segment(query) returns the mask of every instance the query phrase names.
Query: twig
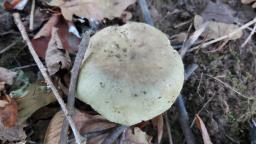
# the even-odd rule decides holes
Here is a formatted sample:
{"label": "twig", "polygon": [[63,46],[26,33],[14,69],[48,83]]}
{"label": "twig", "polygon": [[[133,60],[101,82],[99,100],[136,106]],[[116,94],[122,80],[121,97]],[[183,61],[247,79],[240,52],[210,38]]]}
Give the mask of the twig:
{"label": "twig", "polygon": [[165,123],[167,130],[169,140],[169,144],[173,144],[172,136],[171,131],[170,124],[169,123],[169,119],[167,113],[167,112],[164,113]]}
{"label": "twig", "polygon": [[35,5],[35,0],[32,0],[32,4],[31,8],[30,17],[29,30],[32,31],[34,27],[34,19]]}
{"label": "twig", "polygon": [[[71,71],[71,77],[69,89],[68,100],[67,105],[68,109],[71,114],[71,116],[73,116],[75,100],[76,88],[79,72],[80,66],[81,66],[84,55],[88,46],[90,35],[90,30],[89,32],[85,32],[83,36],[81,43],[80,41],[79,49],[76,56],[73,66],[72,70]],[[63,144],[67,143],[68,139],[67,135],[68,129],[68,123],[67,119],[65,119],[63,125],[61,133],[61,144]]]}
{"label": "twig", "polygon": [[255,99],[256,98],[246,96],[241,93],[230,86],[229,84],[225,83],[216,77],[210,76],[212,75],[204,74],[207,76],[210,78],[211,78],[219,82],[225,86],[226,87],[230,89],[236,93],[237,95],[238,93],[238,97],[239,96],[246,99],[251,100]]}
{"label": "twig", "polygon": [[250,34],[241,46],[241,47],[245,47],[246,45],[251,39],[256,30],[256,25],[255,23],[253,29]]}
{"label": "twig", "polygon": [[251,144],[256,144],[256,122],[253,118],[252,121],[250,132],[250,136],[251,134],[250,138],[251,136]]}
{"label": "twig", "polygon": [[179,114],[179,122],[182,130],[184,134],[186,143],[189,144],[195,144],[195,139],[193,134],[190,128],[189,123],[189,119],[188,114],[186,110],[185,105],[181,94],[177,99],[176,102],[177,108],[178,106]]}
{"label": "twig", "polygon": [[15,40],[14,42],[9,45],[5,48],[0,51],[0,54],[2,54],[9,50],[19,42],[19,40]]}
{"label": "twig", "polygon": [[30,65],[18,66],[20,67],[15,67],[9,70],[18,70],[32,67],[37,66],[36,64],[28,64]]}
{"label": "twig", "polygon": [[[215,96],[214,97],[215,93],[211,98],[207,100],[207,101],[196,114],[199,115],[200,115],[200,114],[208,104],[212,101]],[[190,128],[192,128],[195,122],[196,118],[195,116],[194,118],[190,125]]]}
{"label": "twig", "polygon": [[102,144],[112,144],[123,132],[125,130],[129,127],[128,126],[120,125],[121,126],[117,126],[113,131],[113,132],[108,135],[107,138],[106,137]]}
{"label": "twig", "polygon": [[180,56],[183,58],[185,54],[188,50],[196,41],[199,37],[204,31],[206,28],[208,24],[207,22],[203,24],[202,24],[199,29],[192,34],[193,35],[189,37],[189,39],[184,42],[182,47],[180,51]]}
{"label": "twig", "polygon": [[61,96],[51,80],[50,76],[47,73],[47,71],[45,67],[39,58],[39,57],[35,51],[31,42],[28,36],[25,28],[21,20],[19,13],[15,13],[13,14],[14,20],[23,38],[26,42],[28,46],[28,48],[36,63],[44,78],[51,89],[53,93],[61,107],[61,108],[65,115],[70,125],[75,137],[76,141],[77,144],[81,144],[80,135],[76,128],[75,124],[67,109],[65,104],[61,97]]}
{"label": "twig", "polygon": [[138,0],[139,5],[143,15],[144,19],[146,23],[153,26],[154,24],[154,23],[150,14],[148,7],[147,1],[145,0]]}
{"label": "twig", "polygon": [[223,36],[210,41],[199,46],[197,46],[193,48],[192,48],[188,51],[190,52],[199,48],[205,48],[210,45],[216,43],[225,39],[227,39],[231,37],[241,31],[256,23],[256,18],[254,18],[254,19],[245,24],[238,29],[237,29],[234,31],[228,34]]}

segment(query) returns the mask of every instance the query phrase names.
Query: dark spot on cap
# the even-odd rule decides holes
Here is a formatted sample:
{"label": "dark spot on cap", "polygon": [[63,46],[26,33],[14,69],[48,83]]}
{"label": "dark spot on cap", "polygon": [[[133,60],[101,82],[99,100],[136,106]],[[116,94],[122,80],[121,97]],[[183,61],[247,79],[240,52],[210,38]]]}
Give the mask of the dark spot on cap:
{"label": "dark spot on cap", "polygon": [[158,97],[158,99],[161,99],[163,97]]}
{"label": "dark spot on cap", "polygon": [[120,54],[116,54],[115,57],[117,57],[119,60],[121,57],[121,55]]}
{"label": "dark spot on cap", "polygon": [[147,92],[145,91],[143,91],[143,94],[147,94]]}
{"label": "dark spot on cap", "polygon": [[131,53],[130,59],[132,60],[135,59],[136,55],[136,53]]}
{"label": "dark spot on cap", "polygon": [[102,82],[100,82],[100,87],[103,88],[105,87],[105,84]]}
{"label": "dark spot on cap", "polygon": [[138,97],[138,95],[136,94],[134,94],[134,97]]}
{"label": "dark spot on cap", "polygon": [[125,48],[121,50],[124,52],[127,52],[127,48]]}

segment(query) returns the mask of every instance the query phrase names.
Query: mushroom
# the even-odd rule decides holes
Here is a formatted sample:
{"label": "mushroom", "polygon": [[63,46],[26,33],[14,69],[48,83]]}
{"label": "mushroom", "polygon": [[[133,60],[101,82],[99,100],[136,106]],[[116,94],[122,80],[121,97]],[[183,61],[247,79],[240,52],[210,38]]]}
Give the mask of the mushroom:
{"label": "mushroom", "polygon": [[122,26],[111,26],[103,29],[91,37],[87,51],[79,74],[77,90],[77,98],[91,106],[95,110],[107,119],[113,122],[130,126],[153,118],[167,110],[171,107],[182,89],[184,78],[184,68],[181,57],[179,56],[178,52],[171,47],[170,42],[165,34],[159,30],[149,25],[135,22],[131,22]]}

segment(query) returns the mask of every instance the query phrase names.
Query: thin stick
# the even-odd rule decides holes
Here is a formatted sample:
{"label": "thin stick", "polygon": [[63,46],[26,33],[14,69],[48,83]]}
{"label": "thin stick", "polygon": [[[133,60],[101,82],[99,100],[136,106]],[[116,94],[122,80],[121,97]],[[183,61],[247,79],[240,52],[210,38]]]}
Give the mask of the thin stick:
{"label": "thin stick", "polygon": [[182,47],[180,51],[180,56],[183,58],[186,53],[190,47],[194,44],[199,37],[204,31],[206,28],[208,24],[207,22],[203,24],[202,24],[199,29],[192,34],[193,35],[189,37],[189,39],[184,42]]}
{"label": "thin stick", "polygon": [[15,40],[14,42],[9,45],[5,48],[0,51],[0,54],[2,54],[9,50],[19,42],[19,40]]}
{"label": "thin stick", "polygon": [[32,67],[37,66],[36,64],[28,64],[30,65],[21,66],[10,69],[11,70],[17,70],[24,69]]}
{"label": "thin stick", "polygon": [[153,26],[154,24],[154,23],[150,14],[148,7],[147,1],[145,0],[138,0],[139,5],[143,15],[144,19],[146,23]]}
{"label": "thin stick", "polygon": [[[215,93],[214,96],[213,96],[209,99],[207,101],[196,114],[199,115],[200,115],[200,114],[208,104],[212,101],[215,96]],[[195,116],[193,120],[191,123],[190,128],[192,128],[195,122],[196,118]]]}
{"label": "thin stick", "polygon": [[14,13],[13,16],[16,24],[23,38],[26,42],[28,46],[28,48],[36,63],[44,78],[51,89],[53,93],[61,107],[61,108],[65,115],[70,125],[75,137],[76,141],[77,144],[81,144],[80,135],[76,128],[75,124],[67,109],[65,104],[61,97],[61,96],[51,80],[50,76],[47,74],[47,70],[39,58],[39,57],[35,51],[31,42],[28,36],[24,26],[21,20],[19,13]]}
{"label": "thin stick", "polygon": [[179,121],[180,125],[185,137],[185,140],[187,144],[195,144],[195,139],[193,134],[190,128],[189,123],[189,119],[187,111],[185,107],[184,100],[183,101],[183,96],[181,95],[177,98],[176,102],[177,108],[178,106],[179,116]]}
{"label": "thin stick", "polygon": [[169,140],[169,144],[173,144],[172,136],[171,131],[170,124],[169,123],[169,119],[167,113],[168,112],[164,113],[165,123],[167,130]]}
{"label": "thin stick", "polygon": [[238,33],[243,30],[256,23],[256,18],[254,18],[254,19],[245,24],[238,29],[228,34],[221,37],[215,39],[203,44],[190,49],[188,52],[190,52],[199,48],[205,48],[210,45],[216,43],[225,39],[227,39]]}
{"label": "thin stick", "polygon": [[[84,57],[86,50],[88,46],[90,35],[90,30],[89,32],[85,32],[85,35],[84,33],[81,43],[80,41],[79,49],[76,56],[73,66],[72,70],[71,71],[71,77],[69,89],[68,100],[67,105],[68,109],[71,114],[71,116],[73,116],[75,100],[76,89],[79,72],[80,67],[82,63],[82,61]],[[68,133],[68,123],[67,119],[65,119],[63,125],[61,133],[61,144],[64,144],[68,142],[67,131]]]}
{"label": "thin stick", "polygon": [[34,28],[34,19],[35,5],[35,0],[32,0],[32,3],[30,15],[30,22],[29,29],[31,32]]}
{"label": "thin stick", "polygon": [[241,46],[241,47],[245,47],[246,45],[251,39],[256,30],[256,25],[255,23],[253,29],[250,34]]}
{"label": "thin stick", "polygon": [[111,132],[103,142],[102,144],[112,144],[114,141],[115,143],[115,141],[128,127],[129,126],[121,125],[119,126],[118,126],[114,129],[112,133]]}
{"label": "thin stick", "polygon": [[210,75],[204,74],[207,76],[219,82],[225,86],[226,87],[230,89],[236,93],[237,95],[238,93],[238,97],[239,96],[246,99],[250,100],[255,99],[253,97],[249,97],[244,95],[230,86],[229,84],[225,83],[216,77],[214,77]]}

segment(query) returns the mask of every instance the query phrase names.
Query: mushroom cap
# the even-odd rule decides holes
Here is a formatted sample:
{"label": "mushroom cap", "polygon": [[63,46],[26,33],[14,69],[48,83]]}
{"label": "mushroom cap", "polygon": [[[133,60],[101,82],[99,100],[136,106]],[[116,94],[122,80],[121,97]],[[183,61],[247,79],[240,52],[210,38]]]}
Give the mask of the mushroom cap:
{"label": "mushroom cap", "polygon": [[131,22],[122,26],[111,26],[103,29],[91,37],[88,48],[79,75],[77,90],[77,97],[82,101],[92,106],[92,108],[109,120],[124,125],[133,125],[151,119],[169,109],[176,99],[182,89],[184,78],[184,68],[182,60],[177,51],[172,48],[166,35],[157,29],[149,25],[135,22]]}

